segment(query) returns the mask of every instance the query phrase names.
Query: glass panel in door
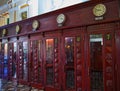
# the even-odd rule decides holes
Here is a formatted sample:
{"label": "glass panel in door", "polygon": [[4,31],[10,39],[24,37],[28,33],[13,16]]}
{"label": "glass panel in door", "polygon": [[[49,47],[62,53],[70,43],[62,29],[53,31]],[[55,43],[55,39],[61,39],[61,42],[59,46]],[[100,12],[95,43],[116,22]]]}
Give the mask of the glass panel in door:
{"label": "glass panel in door", "polygon": [[62,73],[65,73],[61,76],[63,76],[64,84],[63,89],[67,91],[67,90],[70,91],[80,91],[85,90],[84,85],[84,76],[83,78],[84,72],[84,47],[83,40],[83,36],[82,34],[80,35],[69,37],[64,37],[64,52],[63,50],[64,54],[62,55],[64,58],[63,62],[62,64],[64,68],[64,72]]}
{"label": "glass panel in door", "polygon": [[65,62],[65,66],[66,78],[65,76],[66,80],[66,88],[70,88],[68,89],[73,88],[75,88],[75,80],[74,71],[75,73],[74,64],[74,37],[66,37],[65,40],[65,58],[66,56],[65,60],[66,58]]}
{"label": "glass panel in door", "polygon": [[4,48],[3,46],[4,50],[4,55],[3,68],[3,78],[7,78],[8,76],[8,43],[3,44]]}
{"label": "glass panel in door", "polygon": [[23,78],[24,80],[28,79],[28,42],[23,42]]}
{"label": "glass panel in door", "polygon": [[28,80],[28,42],[24,41],[26,42],[19,42],[19,44],[18,42],[19,46],[18,50],[19,48],[18,53],[19,51],[18,55],[19,63],[18,62],[18,67],[19,73],[18,71],[19,75],[19,79],[24,80],[24,81]]}
{"label": "glass panel in door", "polygon": [[90,38],[90,88],[91,90],[89,91],[104,91],[104,87],[103,76],[104,72],[103,74],[103,57],[102,59],[103,55],[103,50],[102,52],[103,48],[103,38],[101,34],[94,34],[92,35],[91,33]]}
{"label": "glass panel in door", "polygon": [[46,59],[45,57],[46,61],[45,60],[46,68],[46,85],[48,86],[52,86],[59,87],[59,70],[58,72],[59,68],[58,70],[59,65],[58,67],[59,61],[59,60],[58,56],[59,58],[58,53],[59,53],[58,48],[58,38],[49,38],[51,39],[46,39],[45,44],[46,44],[45,48],[46,56],[45,54]]}
{"label": "glass panel in door", "polygon": [[49,85],[53,85],[54,83],[54,72],[53,69],[54,71],[53,67],[54,55],[54,39],[46,39],[46,84]]}
{"label": "glass panel in door", "polygon": [[8,48],[9,46],[8,54],[9,52],[9,63],[8,61],[9,68],[8,66],[9,70],[9,79],[12,80],[12,78],[16,78],[17,62],[16,56],[17,48],[17,43],[15,42],[13,43],[9,43]]}
{"label": "glass panel in door", "polygon": [[31,65],[30,69],[30,73],[31,77],[30,75],[31,79],[30,77],[32,83],[41,83],[43,81],[42,76],[42,61],[41,54],[42,56],[41,49],[41,40],[31,40],[30,45],[31,56],[31,60],[30,65]]}
{"label": "glass panel in door", "polygon": [[16,78],[17,76],[17,42],[14,42],[13,45],[13,78]]}

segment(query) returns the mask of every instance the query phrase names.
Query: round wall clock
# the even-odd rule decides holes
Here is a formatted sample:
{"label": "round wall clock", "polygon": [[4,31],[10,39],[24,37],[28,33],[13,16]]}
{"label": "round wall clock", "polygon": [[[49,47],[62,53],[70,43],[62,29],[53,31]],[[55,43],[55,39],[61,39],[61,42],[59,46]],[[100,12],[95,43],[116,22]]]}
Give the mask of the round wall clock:
{"label": "round wall clock", "polygon": [[18,25],[16,25],[16,33],[17,35],[20,31],[20,26]]}
{"label": "round wall clock", "polygon": [[93,9],[93,13],[94,15],[100,17],[98,16],[103,16],[106,12],[106,6],[103,4],[97,4]]}
{"label": "round wall clock", "polygon": [[32,24],[32,28],[36,30],[39,26],[39,21],[38,20],[34,20]]}
{"label": "round wall clock", "polygon": [[4,37],[7,33],[7,30],[5,29],[3,29],[2,34]]}
{"label": "round wall clock", "polygon": [[67,17],[63,14],[59,14],[57,17],[57,19],[56,19],[58,24],[61,24],[65,22],[66,18]]}

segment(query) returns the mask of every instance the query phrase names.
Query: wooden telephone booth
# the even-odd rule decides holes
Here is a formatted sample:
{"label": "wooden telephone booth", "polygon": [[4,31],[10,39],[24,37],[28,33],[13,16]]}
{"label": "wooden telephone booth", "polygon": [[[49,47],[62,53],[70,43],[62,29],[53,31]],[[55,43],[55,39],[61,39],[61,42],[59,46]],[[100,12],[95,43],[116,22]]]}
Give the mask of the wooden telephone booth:
{"label": "wooden telephone booth", "polygon": [[17,71],[18,73],[17,68],[18,63],[17,58],[17,38],[11,38],[8,43],[8,56],[9,54],[8,66],[9,72],[8,70],[9,74],[8,76],[9,80],[12,80],[10,81],[17,79]]}
{"label": "wooden telephone booth", "polygon": [[6,79],[9,79],[11,81],[15,80],[14,81],[18,80],[19,83],[24,83],[26,82],[27,85],[28,77],[28,45],[26,41],[23,41],[24,38],[25,40],[27,39],[23,37],[18,39],[16,38],[18,37],[14,37],[12,38],[8,39],[10,40],[6,39],[3,39],[2,42],[2,50],[1,48],[2,52],[2,56],[4,57],[4,61],[3,59],[2,62],[4,65],[2,65],[2,68],[1,66],[3,72],[2,73],[2,77]]}
{"label": "wooden telephone booth", "polygon": [[[84,55],[84,45],[83,41],[84,37],[83,34],[83,30],[78,28],[79,29],[74,29],[75,33],[74,31],[73,33],[73,29],[67,30],[64,31],[66,32],[61,32],[65,30],[57,31],[53,33],[54,32],[47,32],[41,35],[39,34],[34,34],[30,36],[30,75],[29,75],[31,79],[30,80],[33,87],[41,88],[41,87],[45,89],[47,91],[59,91],[63,90],[76,91],[76,89],[82,90],[83,88],[84,90],[84,81],[81,80],[84,80],[84,70],[81,69],[84,68],[84,56],[81,55]],[[78,87],[75,86],[77,85]]]}
{"label": "wooden telephone booth", "polygon": [[1,68],[0,66],[1,70],[1,78],[4,79],[8,79],[8,46],[7,39],[3,39],[1,45],[1,61],[0,59],[1,63]]}
{"label": "wooden telephone booth", "polygon": [[88,32],[89,46],[88,45],[89,49],[88,52],[89,50],[88,59],[88,70],[89,76],[88,74],[89,84],[90,91],[96,90],[99,91],[116,91],[115,84],[115,57],[114,53],[115,55],[115,49],[114,51],[115,46],[114,43],[115,45],[114,37],[115,39],[114,31],[106,29],[106,30],[104,29],[102,30],[97,30],[93,32],[92,31]]}
{"label": "wooden telephone booth", "polygon": [[18,45],[17,56],[18,65],[17,63],[18,73],[18,79],[19,83],[24,84],[28,84],[29,78],[28,76],[29,72],[28,73],[29,69],[29,65],[27,64],[29,64],[28,55],[28,37],[26,36],[22,36],[18,38],[20,39],[17,41]]}
{"label": "wooden telephone booth", "polygon": [[[120,66],[119,68],[120,60],[120,47],[119,49],[120,43],[120,23],[119,0],[96,0],[94,1],[88,1],[88,2],[72,6],[41,15],[28,19],[8,25],[1,27],[0,28],[0,77],[6,79],[13,80],[13,79],[17,80],[18,84],[29,85],[32,90],[37,89],[45,91],[120,91],[120,85],[119,87],[120,81],[119,77],[120,75]],[[104,12],[101,16],[101,8],[98,7],[103,7]],[[3,32],[7,29],[7,33]]]}
{"label": "wooden telephone booth", "polygon": [[43,68],[43,43],[41,37],[42,39],[41,34],[36,35],[35,33],[35,35],[31,35],[30,37],[29,44],[29,49],[30,47],[29,52],[29,58],[30,56],[29,65],[29,79],[31,86],[36,87],[40,89],[44,89],[43,88],[44,81],[43,83],[44,79]]}

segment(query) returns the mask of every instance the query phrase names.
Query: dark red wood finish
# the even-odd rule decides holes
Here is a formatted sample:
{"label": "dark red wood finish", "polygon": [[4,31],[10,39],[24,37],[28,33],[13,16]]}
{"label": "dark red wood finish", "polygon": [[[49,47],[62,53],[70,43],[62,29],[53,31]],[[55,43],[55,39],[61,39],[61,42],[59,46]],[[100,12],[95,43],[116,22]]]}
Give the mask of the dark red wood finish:
{"label": "dark red wood finish", "polygon": [[44,59],[43,54],[43,43],[41,39],[42,39],[42,35],[40,34],[34,34],[29,37],[30,41],[29,39],[30,44],[29,42],[29,49],[30,47],[29,51],[30,49],[29,56],[29,60],[30,58],[29,63],[29,82],[31,86],[41,89],[44,89],[44,85],[43,87],[44,81],[43,67],[44,69],[43,61],[43,57]]}
{"label": "dark red wood finish", "polygon": [[120,55],[119,57],[120,51],[120,47],[119,49],[120,45],[120,24],[118,22],[118,26],[119,26],[116,32],[115,33],[116,39],[115,40],[116,44],[115,49],[116,47],[116,57],[115,55],[116,59],[115,70],[115,75],[116,79],[115,77],[116,81],[117,91],[119,91],[120,89],[120,85],[119,87],[120,81],[120,77],[119,79],[120,73],[120,69],[119,71],[120,67],[119,65],[120,63],[119,59],[120,61]]}
{"label": "dark red wood finish", "polygon": [[[17,38],[15,37],[11,38],[9,40],[8,46],[9,44],[8,49],[8,56],[9,58],[8,63],[8,67],[9,71],[8,69],[9,75],[8,79],[9,77],[9,80],[13,81],[11,80],[16,80],[17,78],[17,71],[18,73],[17,68],[17,63],[18,65],[17,56],[17,51],[16,53],[17,49]],[[16,46],[14,44],[15,42],[16,44]],[[16,49],[15,51],[15,46],[16,48]]]}
{"label": "dark red wood finish", "polygon": [[[116,25],[118,24],[111,23],[110,26],[108,24],[104,24],[92,26],[88,27],[88,35],[93,34],[102,34],[103,40],[102,52],[102,56],[101,60],[103,60],[103,64],[102,62],[103,68],[103,75],[104,87],[104,91],[116,91],[116,82],[115,77],[116,79],[115,71],[116,73],[115,66],[116,65],[115,54],[116,50],[114,49],[115,47],[115,40],[114,42],[115,38],[114,40],[115,36],[115,32],[112,30],[116,30]],[[89,66],[87,67],[90,67],[91,63],[90,65],[90,61],[88,62]],[[99,67],[100,64],[96,64],[99,65],[96,67]],[[88,54],[89,56],[88,58],[90,58],[90,55]],[[88,48],[90,46],[89,44]],[[103,27],[100,26],[105,26]],[[90,82],[89,85],[90,87]],[[99,31],[98,29],[99,27]],[[87,52],[89,53],[91,52]],[[89,60],[91,59],[87,59]],[[105,27],[106,26],[108,27]]]}
{"label": "dark red wood finish", "polygon": [[[18,73],[17,71],[18,75],[17,73],[18,77],[18,81],[20,84],[24,84],[28,85],[29,83],[28,84],[29,76],[28,78],[29,70],[29,63],[28,54],[28,50],[25,50],[24,49],[25,45],[27,49],[28,47],[28,36],[20,36],[17,42],[18,43],[17,52],[17,60],[18,62],[17,67],[18,71],[17,69]],[[26,46],[25,44],[24,46],[24,42],[27,42]],[[25,53],[24,51],[25,51],[27,52]]]}
{"label": "dark red wood finish", "polygon": [[[51,12],[18,22],[1,27],[0,28],[0,39],[2,43],[1,56],[0,58],[1,62],[0,73],[3,73],[4,63],[3,59],[4,55],[4,44],[6,43],[10,44],[8,45],[9,63],[8,62],[9,73],[8,77],[11,81],[12,77],[11,71],[13,71],[11,64],[13,60],[12,56],[13,54],[13,43],[16,42],[17,44],[17,51],[16,55],[17,65],[17,77],[18,83],[22,84],[26,84],[39,89],[43,89],[46,91],[91,91],[90,69],[91,65],[90,54],[90,34],[101,34],[103,39],[102,51],[102,55],[100,58],[96,53],[96,59],[100,59],[103,60],[102,63],[98,62],[95,63],[95,68],[99,69],[103,68],[103,73],[104,91],[120,91],[120,78],[119,80],[120,74],[120,66],[119,68],[120,60],[120,47],[119,49],[120,43],[120,23],[119,25],[120,19],[119,4],[119,0],[93,0],[88,2],[72,6]],[[103,17],[103,20],[95,20],[95,16],[93,14],[93,7],[98,3],[102,3],[107,7],[107,11]],[[66,15],[66,20],[63,26],[59,27],[56,21],[57,16],[62,13]],[[37,19],[40,23],[40,27],[35,31],[33,31],[32,26],[32,22]],[[15,28],[17,24],[21,26],[21,30],[19,34],[16,34]],[[24,56],[25,49],[24,51],[23,43],[27,42],[28,50]],[[3,38],[2,31],[3,29],[7,29],[7,33]],[[72,58],[67,57],[67,52],[71,52]],[[27,70],[23,72],[24,68],[24,64],[26,64]],[[28,57],[27,61],[22,60],[24,57]],[[48,57],[48,53],[53,57],[50,59]],[[67,48],[73,48],[69,51],[67,51]],[[24,72],[28,71],[26,74],[24,78]],[[4,79],[3,75],[0,74],[0,78],[2,76]],[[99,43],[95,45],[99,47]],[[47,61],[48,59],[52,61],[49,62]],[[108,62],[109,59],[112,62]],[[99,63],[103,65],[101,67]],[[72,43],[72,45],[69,44]]]}

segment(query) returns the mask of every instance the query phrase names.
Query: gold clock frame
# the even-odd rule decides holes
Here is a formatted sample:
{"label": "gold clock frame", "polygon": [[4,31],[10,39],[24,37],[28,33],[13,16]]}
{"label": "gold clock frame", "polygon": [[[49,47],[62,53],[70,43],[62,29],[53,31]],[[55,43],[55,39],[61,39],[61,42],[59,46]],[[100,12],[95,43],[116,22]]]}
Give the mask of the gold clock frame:
{"label": "gold clock frame", "polygon": [[20,25],[16,25],[16,34],[19,34],[21,29]]}
{"label": "gold clock frame", "polygon": [[58,26],[63,26],[64,22],[65,24],[66,19],[66,15],[64,14],[59,14],[56,19],[56,20],[58,24]]}
{"label": "gold clock frame", "polygon": [[41,23],[37,20],[34,20],[32,24],[32,28],[35,30],[39,28],[40,24]]}
{"label": "gold clock frame", "polygon": [[99,17],[103,16],[106,12],[106,6],[103,4],[96,4],[98,5],[94,6],[93,10],[93,14],[97,17]]}
{"label": "gold clock frame", "polygon": [[3,38],[7,33],[7,29],[3,29],[2,34]]}

